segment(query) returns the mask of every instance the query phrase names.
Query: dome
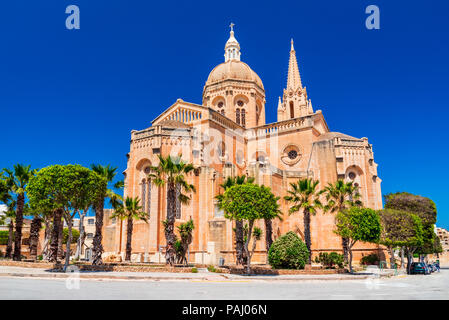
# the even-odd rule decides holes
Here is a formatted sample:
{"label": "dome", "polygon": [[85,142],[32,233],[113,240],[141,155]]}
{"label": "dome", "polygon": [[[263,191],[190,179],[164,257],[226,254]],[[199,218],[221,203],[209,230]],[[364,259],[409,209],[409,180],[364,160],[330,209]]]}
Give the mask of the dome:
{"label": "dome", "polygon": [[264,87],[262,81],[258,75],[245,63],[241,61],[235,60],[230,60],[215,67],[211,72],[206,82],[205,86],[208,86],[224,80],[238,80],[251,81],[256,83],[260,88],[264,90]]}

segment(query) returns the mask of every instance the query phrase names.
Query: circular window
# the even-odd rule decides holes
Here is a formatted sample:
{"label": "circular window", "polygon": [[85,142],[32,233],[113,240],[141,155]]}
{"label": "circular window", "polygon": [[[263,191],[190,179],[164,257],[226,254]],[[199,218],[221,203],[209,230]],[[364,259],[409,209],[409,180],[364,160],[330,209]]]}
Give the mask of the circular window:
{"label": "circular window", "polygon": [[237,103],[238,106],[241,107],[244,105],[243,101],[239,100]]}
{"label": "circular window", "polygon": [[221,108],[225,105],[224,104],[223,102],[219,102],[217,106],[219,107],[217,108]]}
{"label": "circular window", "polygon": [[354,180],[356,176],[357,175],[353,172],[350,172],[348,175],[351,180]]}
{"label": "circular window", "polygon": [[296,150],[290,150],[288,153],[288,155],[289,159],[294,160],[297,156],[298,154]]}
{"label": "circular window", "polygon": [[289,146],[285,147],[281,156],[281,160],[286,164],[290,166],[294,165],[295,164],[300,161],[301,157],[300,150],[298,146],[294,145],[287,145]]}
{"label": "circular window", "polygon": [[146,167],[144,170],[144,173],[149,174],[151,170],[150,167]]}

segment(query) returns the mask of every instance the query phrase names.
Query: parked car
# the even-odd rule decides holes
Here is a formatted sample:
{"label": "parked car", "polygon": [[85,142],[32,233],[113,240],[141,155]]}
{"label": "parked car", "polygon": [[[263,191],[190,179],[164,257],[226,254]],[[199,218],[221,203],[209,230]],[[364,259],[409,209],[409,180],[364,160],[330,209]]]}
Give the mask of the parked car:
{"label": "parked car", "polygon": [[430,264],[427,264],[427,266],[429,270],[431,273],[435,272],[435,268],[432,264],[428,263]]}
{"label": "parked car", "polygon": [[426,264],[422,262],[413,262],[411,266],[411,274],[430,274],[430,270]]}

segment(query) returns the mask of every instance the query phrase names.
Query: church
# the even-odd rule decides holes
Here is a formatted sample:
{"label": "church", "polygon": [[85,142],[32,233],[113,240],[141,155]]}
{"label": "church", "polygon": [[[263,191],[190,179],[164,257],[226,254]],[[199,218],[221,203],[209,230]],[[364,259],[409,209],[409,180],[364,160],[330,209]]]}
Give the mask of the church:
{"label": "church", "polygon": [[[322,110],[314,110],[300,75],[294,44],[292,39],[289,57],[287,82],[277,106],[277,122],[265,123],[265,90],[261,78],[242,60],[239,43],[236,38],[231,24],[230,36],[225,45],[224,61],[212,69],[204,85],[201,105],[179,99],[151,122],[151,127],[131,132],[130,150],[127,156],[127,168],[124,172],[125,180],[124,196],[139,197],[143,208],[150,216],[148,223],[139,220],[134,223],[132,248],[134,261],[151,262],[164,262],[165,237],[162,221],[166,219],[167,198],[165,187],[157,187],[148,181],[149,166],[158,164],[158,156],[182,156],[183,160],[194,165],[196,169],[187,176],[187,181],[195,186],[196,192],[191,194],[191,201],[186,205],[177,204],[176,226],[192,218],[195,226],[192,243],[189,248],[189,263],[216,264],[222,259],[227,263],[235,263],[235,238],[233,230],[233,221],[224,218],[224,214],[218,207],[214,196],[224,192],[220,186],[227,177],[241,175],[253,176],[256,183],[270,187],[275,195],[281,197],[279,201],[284,220],[273,220],[274,239],[290,231],[294,231],[304,240],[302,213],[288,215],[290,204],[283,200],[291,182],[308,177],[320,181],[319,189],[340,179],[353,182],[358,188],[364,206],[376,209],[382,209],[381,180],[378,176],[372,146],[365,137],[358,138],[329,130]],[[342,253],[341,238],[334,234],[335,214],[319,212],[311,220],[312,257],[322,252],[334,252]],[[103,236],[105,255],[124,255],[126,242],[126,222],[113,219],[107,209]],[[383,251],[378,245],[360,243],[354,247],[354,259],[358,260],[364,255]],[[257,246],[253,259],[255,263],[266,263],[265,239],[262,237]],[[257,226],[264,230],[264,224],[261,220]]]}

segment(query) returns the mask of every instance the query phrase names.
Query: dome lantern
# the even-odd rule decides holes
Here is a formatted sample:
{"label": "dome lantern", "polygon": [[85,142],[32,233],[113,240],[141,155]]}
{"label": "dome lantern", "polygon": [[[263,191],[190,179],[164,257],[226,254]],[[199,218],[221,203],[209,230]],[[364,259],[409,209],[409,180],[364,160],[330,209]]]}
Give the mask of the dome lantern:
{"label": "dome lantern", "polygon": [[230,32],[230,36],[225,46],[225,55],[224,53],[225,58],[225,62],[232,60],[235,60],[240,61],[240,54],[241,56],[240,50],[240,46],[234,35],[233,27],[234,25],[232,22],[230,25],[231,30]]}

